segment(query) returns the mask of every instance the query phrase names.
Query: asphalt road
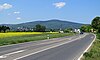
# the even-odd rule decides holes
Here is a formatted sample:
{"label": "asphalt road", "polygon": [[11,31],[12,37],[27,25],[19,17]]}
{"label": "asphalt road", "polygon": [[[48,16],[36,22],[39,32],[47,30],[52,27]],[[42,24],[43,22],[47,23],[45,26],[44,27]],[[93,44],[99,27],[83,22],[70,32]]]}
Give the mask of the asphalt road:
{"label": "asphalt road", "polygon": [[24,43],[15,45],[7,46],[0,47],[0,60],[77,60],[79,57],[83,52],[88,47],[95,37],[93,34],[81,34],[83,35],[78,35],[65,37],[61,38],[56,38],[47,40],[39,41]]}

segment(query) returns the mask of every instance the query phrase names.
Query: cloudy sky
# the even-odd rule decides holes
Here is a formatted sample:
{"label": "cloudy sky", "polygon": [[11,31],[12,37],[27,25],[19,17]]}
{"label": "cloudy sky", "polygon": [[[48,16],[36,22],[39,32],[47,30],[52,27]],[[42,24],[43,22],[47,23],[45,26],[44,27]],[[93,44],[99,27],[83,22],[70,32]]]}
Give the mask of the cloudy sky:
{"label": "cloudy sky", "polygon": [[39,21],[39,20],[43,21],[53,19],[57,19],[69,21],[74,22],[83,23],[87,24],[88,22],[88,24],[92,22],[91,21],[94,17],[99,16],[100,16],[100,0],[0,0],[0,24],[15,24],[27,22],[34,21]]}

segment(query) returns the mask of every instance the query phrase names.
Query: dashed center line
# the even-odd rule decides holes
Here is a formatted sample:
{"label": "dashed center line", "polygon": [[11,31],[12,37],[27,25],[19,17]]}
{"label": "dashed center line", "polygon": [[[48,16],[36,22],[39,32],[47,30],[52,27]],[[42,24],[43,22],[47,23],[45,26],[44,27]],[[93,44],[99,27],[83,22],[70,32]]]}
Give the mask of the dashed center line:
{"label": "dashed center line", "polygon": [[3,55],[0,56],[0,59],[5,58],[10,55],[20,53],[25,51],[26,50],[21,50],[19,51],[18,51],[10,53]]}

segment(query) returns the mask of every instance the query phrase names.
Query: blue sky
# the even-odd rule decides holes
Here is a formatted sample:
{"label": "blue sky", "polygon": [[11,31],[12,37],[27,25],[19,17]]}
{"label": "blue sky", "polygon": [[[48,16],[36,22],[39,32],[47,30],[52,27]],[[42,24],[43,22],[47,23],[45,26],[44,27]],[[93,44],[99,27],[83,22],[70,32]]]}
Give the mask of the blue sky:
{"label": "blue sky", "polygon": [[27,22],[36,21],[41,21],[39,20],[43,21],[53,19],[58,19],[68,21],[82,23],[88,24],[91,23],[92,19],[97,16],[100,16],[100,0],[0,0],[0,24],[15,24]]}

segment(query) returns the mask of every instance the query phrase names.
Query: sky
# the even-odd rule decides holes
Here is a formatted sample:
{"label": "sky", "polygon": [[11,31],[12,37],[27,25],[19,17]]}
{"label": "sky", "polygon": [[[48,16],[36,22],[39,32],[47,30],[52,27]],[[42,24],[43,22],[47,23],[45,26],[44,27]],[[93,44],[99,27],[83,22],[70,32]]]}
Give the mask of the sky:
{"label": "sky", "polygon": [[54,19],[59,19],[61,20],[74,22],[86,24],[90,24],[94,17],[95,18],[96,16],[100,16],[100,0],[0,0],[0,24],[16,24],[28,22],[35,21],[44,21]]}

